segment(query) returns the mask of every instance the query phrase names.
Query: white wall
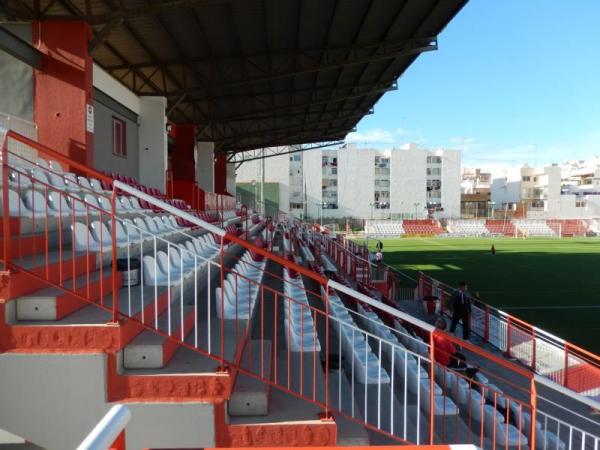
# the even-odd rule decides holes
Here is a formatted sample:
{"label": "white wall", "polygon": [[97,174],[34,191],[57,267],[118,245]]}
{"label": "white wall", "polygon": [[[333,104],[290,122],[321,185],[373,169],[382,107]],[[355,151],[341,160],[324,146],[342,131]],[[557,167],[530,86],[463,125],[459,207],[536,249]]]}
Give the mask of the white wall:
{"label": "white wall", "polygon": [[[303,170],[305,178],[307,209],[307,215],[314,218],[320,217],[321,207],[316,204],[321,202],[322,194],[321,196],[322,188],[321,184],[322,178],[322,152],[319,150],[311,150],[303,153]],[[323,210],[324,215],[329,210]]]}
{"label": "white wall", "polygon": [[200,188],[207,192],[214,192],[214,142],[196,142],[196,179]]}
{"label": "white wall", "polygon": [[139,182],[147,186],[157,188],[164,192],[165,190],[168,146],[166,128],[166,116],[165,112],[167,103],[166,98],[162,97],[140,97],[139,102]]}
{"label": "white wall", "polygon": [[93,86],[111,97],[136,114],[140,115],[140,97],[131,91],[124,85],[105,71],[101,67],[94,63],[93,66]]}
{"label": "white wall", "polygon": [[227,163],[226,168],[226,189],[228,193],[235,197],[236,195],[236,182],[235,163]]}
{"label": "white wall", "polygon": [[425,218],[427,214],[425,210],[426,201],[426,161],[427,153],[423,151],[411,148],[407,149],[395,150],[391,152],[390,167],[390,206],[392,214],[404,214],[415,215],[415,203],[420,203],[416,208],[417,218]]}
{"label": "white wall", "polygon": [[[337,154],[338,162],[338,209],[335,217],[346,217],[350,216],[364,218],[370,218],[371,212],[371,208],[370,204],[374,202],[374,191],[375,169],[374,164],[376,151],[372,149],[360,149],[355,145],[349,144],[343,149],[338,150]],[[332,212],[337,210],[324,210],[324,216],[333,216]],[[380,210],[375,209],[373,211],[376,218]]]}
{"label": "white wall", "polygon": [[443,211],[435,213],[435,217],[439,218],[443,217],[450,218],[460,218],[461,212],[460,204],[461,198],[461,159],[460,151],[454,150],[444,150],[441,152],[442,160],[442,171],[441,180],[442,184],[441,195]]}

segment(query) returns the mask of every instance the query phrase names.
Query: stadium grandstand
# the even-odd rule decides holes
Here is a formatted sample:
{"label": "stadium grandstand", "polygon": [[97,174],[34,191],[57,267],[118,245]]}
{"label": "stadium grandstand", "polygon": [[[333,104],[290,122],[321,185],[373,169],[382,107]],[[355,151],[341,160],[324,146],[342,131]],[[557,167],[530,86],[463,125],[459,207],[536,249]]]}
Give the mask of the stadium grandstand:
{"label": "stadium grandstand", "polygon": [[[385,264],[372,264],[370,249],[324,227],[283,213],[267,214],[267,205],[243,205],[235,196],[235,161],[267,156],[264,149],[291,146],[303,152],[340,142],[422,53],[437,49],[437,37],[467,0],[356,1],[180,0],[147,1],[75,0],[7,0],[0,4],[0,104],[2,244],[0,311],[0,449],[163,449],[399,446],[472,450],[599,450],[600,425],[591,412],[600,409],[600,357],[479,300],[473,304],[471,340],[464,340],[432,325],[436,317],[447,315],[453,288],[421,272],[415,279]],[[557,235],[577,235],[598,229],[598,222],[493,220],[469,222],[419,219],[367,223],[367,234],[427,237],[486,232],[514,237],[548,230]],[[477,373],[470,375],[449,364],[449,345],[460,348]]]}
{"label": "stadium grandstand", "polygon": [[439,221],[425,219],[423,220],[411,220],[365,221],[365,235],[372,236],[433,236],[437,235],[452,236],[486,237],[495,236],[520,237],[582,237],[590,235],[596,235],[598,229],[597,220],[569,219],[553,219],[549,220],[531,219],[493,220],[461,219],[447,220],[444,228]]}

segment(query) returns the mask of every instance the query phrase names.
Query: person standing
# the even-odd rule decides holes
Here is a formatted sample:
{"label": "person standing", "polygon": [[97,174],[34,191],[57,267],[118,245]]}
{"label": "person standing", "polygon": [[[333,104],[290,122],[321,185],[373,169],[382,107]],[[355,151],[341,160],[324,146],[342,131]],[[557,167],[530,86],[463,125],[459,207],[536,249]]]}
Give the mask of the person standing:
{"label": "person standing", "polygon": [[452,303],[453,311],[450,332],[454,333],[459,321],[462,322],[463,336],[463,340],[468,340],[470,336],[470,324],[471,302],[471,297],[468,291],[466,282],[462,281],[459,285],[459,289],[456,290],[452,298]]}

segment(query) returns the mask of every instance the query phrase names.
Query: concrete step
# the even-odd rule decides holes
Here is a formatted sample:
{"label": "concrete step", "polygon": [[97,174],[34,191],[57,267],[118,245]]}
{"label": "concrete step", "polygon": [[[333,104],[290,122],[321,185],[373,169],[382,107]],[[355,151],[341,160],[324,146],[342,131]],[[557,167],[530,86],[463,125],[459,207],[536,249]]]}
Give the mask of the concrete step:
{"label": "concrete step", "polygon": [[93,253],[88,254],[76,252],[74,253],[67,247],[60,251],[51,251],[43,255],[27,256],[14,261],[5,295],[8,300],[34,293],[51,285],[60,286],[66,286],[69,281],[85,274],[95,272],[98,268],[96,257]]}
{"label": "concrete step", "polygon": [[[178,345],[167,337],[150,330],[145,330],[136,337],[124,348],[123,359],[124,369],[158,369],[162,368],[166,365],[177,349]],[[183,312],[178,304],[173,302],[169,313],[168,309],[161,314],[158,319],[158,329],[164,333],[169,334],[169,317],[171,324],[170,335],[180,340],[186,336],[192,331],[195,321],[195,308],[190,305],[183,305]]]}
{"label": "concrete step", "polygon": [[[256,377],[254,377],[241,373],[237,376],[235,385],[228,406],[230,416],[260,416],[268,414],[269,392],[269,384]],[[267,380],[271,379],[272,344],[270,340],[261,341],[259,340],[251,340],[247,344],[240,363],[244,369]]]}
{"label": "concrete step", "polygon": [[[112,293],[112,278],[110,268],[106,266],[102,272],[98,271],[92,273],[88,276],[84,275],[65,283],[65,287],[69,286],[70,293],[55,287],[46,288],[32,294],[16,298],[16,319],[23,321],[46,321],[59,320],[90,304],[81,298],[82,297],[95,302]],[[122,281],[118,278],[118,286],[120,287]]]}

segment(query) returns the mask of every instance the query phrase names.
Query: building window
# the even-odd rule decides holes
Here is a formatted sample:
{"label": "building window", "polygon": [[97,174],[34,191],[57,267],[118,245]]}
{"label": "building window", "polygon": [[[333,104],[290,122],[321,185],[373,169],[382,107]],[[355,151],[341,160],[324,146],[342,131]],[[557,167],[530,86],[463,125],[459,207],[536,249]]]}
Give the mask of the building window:
{"label": "building window", "polygon": [[527,182],[531,181],[531,177],[529,176],[523,176],[522,179],[523,182]]}
{"label": "building window", "polygon": [[115,117],[112,118],[113,134],[113,154],[123,157],[127,157],[126,140],[126,125],[124,121]]}

